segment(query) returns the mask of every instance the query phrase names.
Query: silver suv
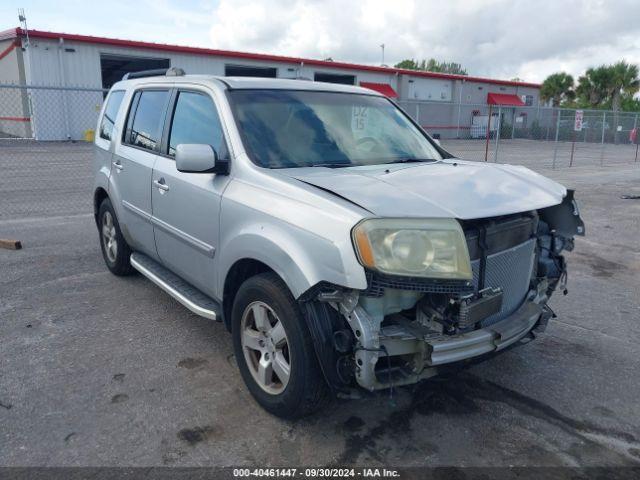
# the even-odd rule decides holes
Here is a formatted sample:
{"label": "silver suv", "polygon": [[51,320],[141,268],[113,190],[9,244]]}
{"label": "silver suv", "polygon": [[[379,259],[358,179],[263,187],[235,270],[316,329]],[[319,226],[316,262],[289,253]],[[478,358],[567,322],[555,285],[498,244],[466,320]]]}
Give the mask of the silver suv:
{"label": "silver suv", "polygon": [[332,395],[353,396],[361,389],[376,390],[414,383],[437,374],[449,365],[500,351],[543,330],[553,313],[546,304],[555,288],[565,289],[566,267],[561,251],[573,249],[573,236],[585,234],[572,191],[523,167],[461,161],[450,155],[391,100],[365,88],[297,80],[194,76],[172,68],[164,74],[134,74],[113,85],[100,115],[96,140],[94,207],[104,261],[116,276],[140,272],[190,310],[212,320],[223,321],[232,334],[236,359],[243,379],[258,403],[275,415],[292,418],[311,413]]}

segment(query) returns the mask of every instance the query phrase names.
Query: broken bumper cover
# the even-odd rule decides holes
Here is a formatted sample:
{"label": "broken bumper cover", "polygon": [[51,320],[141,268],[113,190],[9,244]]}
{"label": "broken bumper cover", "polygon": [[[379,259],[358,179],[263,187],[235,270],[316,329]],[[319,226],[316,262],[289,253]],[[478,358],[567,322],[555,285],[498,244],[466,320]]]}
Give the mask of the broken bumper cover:
{"label": "broken bumper cover", "polygon": [[[378,338],[379,343],[371,348],[362,349],[356,352],[357,367],[356,378],[359,385],[369,390],[373,390],[415,383],[438,374],[439,367],[500,351],[519,341],[534,329],[544,330],[550,314],[545,307],[546,296],[542,302],[540,298],[525,301],[520,308],[511,315],[496,323],[481,329],[452,336],[443,336],[436,338],[421,338],[411,335],[388,335],[383,327]],[[376,372],[376,366],[380,361],[383,367],[385,363],[385,353],[380,353],[380,349],[390,356],[403,355],[413,355],[415,368],[412,372],[405,372],[401,375],[397,375],[392,379],[382,372]],[[367,325],[360,325],[365,330]],[[355,317],[363,318],[356,313]]]}
{"label": "broken bumper cover", "polygon": [[487,353],[501,350],[518,341],[531,331],[541,318],[544,310],[541,305],[531,302],[525,302],[519,309],[510,316],[495,324],[472,332],[431,340],[426,342],[429,348],[428,357],[425,362],[429,366],[437,366],[468,359]]}

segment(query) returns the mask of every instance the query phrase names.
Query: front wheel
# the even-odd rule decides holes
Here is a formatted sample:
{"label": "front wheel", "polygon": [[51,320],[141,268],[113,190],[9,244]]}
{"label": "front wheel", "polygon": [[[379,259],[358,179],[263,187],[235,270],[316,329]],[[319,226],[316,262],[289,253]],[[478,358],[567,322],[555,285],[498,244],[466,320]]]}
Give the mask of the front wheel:
{"label": "front wheel", "polygon": [[235,299],[232,312],[232,330],[235,356],[243,379],[252,395],[264,409],[277,416],[290,419],[305,416],[319,409],[327,397],[328,390],[316,358],[313,344],[302,313],[284,282],[274,273],[265,273],[250,278],[240,288]]}

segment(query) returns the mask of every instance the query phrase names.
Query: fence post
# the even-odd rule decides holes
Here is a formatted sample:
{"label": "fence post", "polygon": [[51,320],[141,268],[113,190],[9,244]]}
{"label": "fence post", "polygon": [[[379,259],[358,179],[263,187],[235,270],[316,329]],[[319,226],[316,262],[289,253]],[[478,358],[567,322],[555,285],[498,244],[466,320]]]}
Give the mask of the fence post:
{"label": "fence post", "polygon": [[555,169],[556,167],[556,163],[558,147],[559,134],[560,122],[561,114],[562,110],[558,108],[557,113],[556,129],[555,136],[555,144],[554,151],[552,168]]}
{"label": "fence post", "polygon": [[607,112],[603,112],[602,115],[602,137],[600,140],[600,166],[602,167],[604,164],[604,138],[605,126],[607,122]]}
{"label": "fence post", "polygon": [[634,118],[634,126],[633,128],[635,132],[635,135],[631,138],[633,138],[635,145],[636,143],[635,156],[634,163],[636,163],[638,158],[638,145],[639,145],[637,133],[638,118],[638,114],[636,114]]}
{"label": "fence post", "polygon": [[458,102],[458,109],[456,137],[458,139],[460,139],[461,112],[462,96],[462,91],[465,80],[463,79],[461,80],[460,81],[460,90]]}
{"label": "fence post", "polygon": [[418,125],[421,126],[420,123],[420,103],[418,102],[416,102],[416,116],[415,120]]}
{"label": "fence post", "polygon": [[497,129],[495,142],[494,163],[497,163],[498,157],[498,149],[500,141],[501,135],[502,122],[501,111],[501,106],[499,106],[498,114]]}
{"label": "fence post", "polygon": [[490,133],[492,114],[492,104],[489,104],[489,109],[487,127],[486,135],[485,152],[485,156],[484,161],[487,162],[488,158],[488,153],[489,143]]}

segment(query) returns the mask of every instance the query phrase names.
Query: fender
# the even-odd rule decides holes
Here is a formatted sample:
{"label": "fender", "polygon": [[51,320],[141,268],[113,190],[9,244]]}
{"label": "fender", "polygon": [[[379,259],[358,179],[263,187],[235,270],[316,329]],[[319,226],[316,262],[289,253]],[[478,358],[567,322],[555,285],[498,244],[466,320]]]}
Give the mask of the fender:
{"label": "fender", "polygon": [[281,181],[277,189],[266,190],[264,185],[275,180],[263,174],[261,187],[241,181],[230,181],[223,195],[220,217],[220,234],[218,254],[216,292],[222,298],[225,279],[231,267],[238,261],[244,259],[254,259],[266,264],[282,278],[296,299],[311,287],[323,281],[353,289],[366,289],[367,284],[364,269],[358,261],[351,243],[350,230],[360,217],[339,209],[323,208],[322,200],[315,196],[306,202],[283,195],[283,190],[289,188],[300,196],[306,194],[299,187],[295,188]]}
{"label": "fender", "polygon": [[222,298],[224,283],[231,267],[239,260],[250,259],[259,261],[268,266],[282,278],[296,299],[313,286],[322,281],[351,288],[366,289],[366,281],[363,268],[360,281],[351,278],[341,267],[343,263],[340,250],[333,244],[316,236],[298,232],[295,239],[284,229],[271,226],[267,229],[264,224],[252,224],[250,220],[244,225],[243,231],[236,234],[226,231],[224,236],[229,240],[222,244],[220,251],[224,252],[219,258],[219,273],[217,285],[218,298]]}

